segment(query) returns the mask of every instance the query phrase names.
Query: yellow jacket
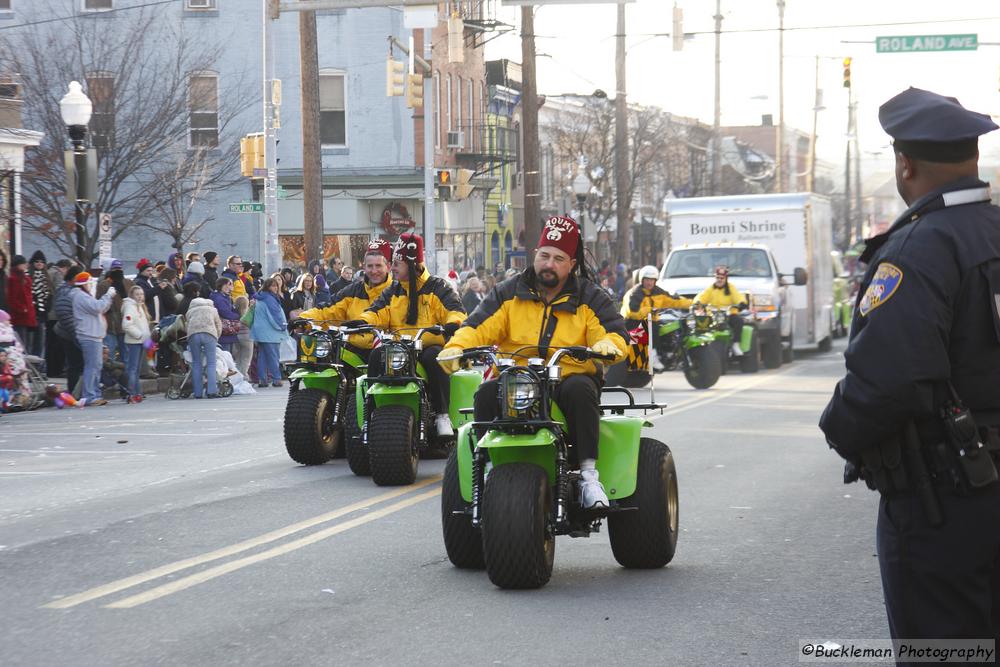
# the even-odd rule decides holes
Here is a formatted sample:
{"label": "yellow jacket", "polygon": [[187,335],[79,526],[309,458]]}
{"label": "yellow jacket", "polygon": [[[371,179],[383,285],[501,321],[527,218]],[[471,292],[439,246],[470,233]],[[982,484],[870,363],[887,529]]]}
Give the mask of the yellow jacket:
{"label": "yellow jacket", "polygon": [[641,285],[636,285],[624,295],[621,311],[622,316],[627,320],[644,320],[651,310],[669,308],[687,309],[692,305],[692,299],[674,297],[660,287],[655,285],[651,290],[644,290]]}
{"label": "yellow jacket", "polygon": [[726,287],[717,288],[713,282],[711,285],[694,298],[694,303],[719,308],[730,306],[731,311],[746,303],[745,296],[734,286],[728,283],[729,295],[725,293]]}
{"label": "yellow jacket", "polygon": [[[426,268],[416,280],[418,304],[416,325],[405,324],[409,304],[408,281],[402,282],[397,281],[383,291],[377,300],[358,318],[385,331],[409,327],[401,333],[413,335],[420,328],[451,323],[460,324],[466,319],[464,308],[455,291],[448,282],[440,278],[430,276]],[[424,334],[422,339],[424,346],[444,345],[444,337],[439,335]],[[371,336],[351,338],[351,344],[366,347],[371,347]]]}
{"label": "yellow jacket", "polygon": [[[549,349],[581,345],[591,346],[602,339],[610,339],[619,350],[621,358],[625,356],[627,335],[624,321],[605,292],[591,282],[571,276],[560,294],[549,304],[545,304],[527,277],[523,274],[502,282],[492,290],[446,345],[444,355],[450,350],[456,355],[463,349],[496,344],[502,352],[511,352],[526,346],[537,346]],[[579,373],[596,374],[598,370],[594,361],[580,362],[565,356],[560,361],[564,375]],[[528,356],[542,356],[537,349],[525,350]],[[515,357],[516,363],[525,364],[527,359]]]}
{"label": "yellow jacket", "polygon": [[347,321],[360,319],[363,312],[373,304],[383,292],[387,288],[392,284],[392,279],[386,279],[383,283],[373,286],[369,284],[367,280],[356,281],[335,294],[332,302],[328,307],[311,309],[301,312],[300,317],[323,323],[338,324]]}

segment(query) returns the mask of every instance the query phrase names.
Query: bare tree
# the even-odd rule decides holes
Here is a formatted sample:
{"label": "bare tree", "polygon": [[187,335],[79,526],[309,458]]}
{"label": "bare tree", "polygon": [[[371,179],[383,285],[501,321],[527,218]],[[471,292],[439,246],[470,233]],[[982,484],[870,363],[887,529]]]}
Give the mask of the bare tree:
{"label": "bare tree", "polygon": [[[133,227],[151,227],[151,214],[158,215],[166,233],[174,239],[192,236],[209,221],[198,219],[189,200],[231,185],[238,176],[238,138],[223,146],[221,138],[241,134],[228,131],[236,116],[255,100],[244,93],[257,87],[244,85],[246,74],[226,77],[215,89],[214,127],[208,132],[191,132],[191,124],[204,109],[193,93],[192,78],[212,74],[223,48],[203,33],[186,33],[175,17],[176,6],[159,6],[120,12],[110,27],[106,20],[84,15],[58,21],[24,26],[0,43],[0,57],[19,75],[23,91],[25,126],[46,132],[44,145],[28,152],[22,188],[24,228],[48,238],[66,256],[76,256],[88,267],[94,255],[98,234],[93,218],[94,210],[114,215],[114,239]],[[71,80],[85,82],[95,108],[89,131],[99,158],[99,183],[97,200],[87,207],[83,248],[78,250],[73,202],[66,201],[62,151],[66,132],[57,103]],[[179,199],[172,204],[166,201],[171,195]]]}

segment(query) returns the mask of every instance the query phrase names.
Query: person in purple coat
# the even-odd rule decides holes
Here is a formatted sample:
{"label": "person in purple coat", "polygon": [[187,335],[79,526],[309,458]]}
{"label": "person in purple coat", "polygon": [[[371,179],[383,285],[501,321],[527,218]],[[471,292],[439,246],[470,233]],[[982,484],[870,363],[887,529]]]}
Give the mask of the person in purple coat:
{"label": "person in purple coat", "polygon": [[219,346],[226,351],[232,353],[232,348],[238,339],[240,314],[235,309],[231,296],[234,284],[230,278],[219,278],[216,283],[216,291],[211,292],[210,297],[222,321],[223,332],[219,339]]}

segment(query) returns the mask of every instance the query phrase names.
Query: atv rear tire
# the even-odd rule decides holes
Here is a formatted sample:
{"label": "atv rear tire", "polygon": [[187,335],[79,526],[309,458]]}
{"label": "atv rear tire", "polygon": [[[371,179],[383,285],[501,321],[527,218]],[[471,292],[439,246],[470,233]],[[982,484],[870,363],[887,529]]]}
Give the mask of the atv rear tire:
{"label": "atv rear tire", "polygon": [[741,373],[755,373],[759,371],[760,363],[760,338],[758,332],[755,330],[752,335],[749,350],[743,354],[740,360]]}
{"label": "atv rear tire", "polygon": [[554,559],[555,537],[549,523],[552,501],[547,473],[538,465],[526,463],[511,463],[494,467],[486,481],[483,497],[483,546],[487,573],[492,583],[501,588],[510,589],[523,589],[538,588],[546,584],[551,576]]}
{"label": "atv rear tire", "polygon": [[370,463],[368,451],[363,445],[360,426],[357,420],[356,394],[352,390],[348,397],[343,417],[344,429],[344,441],[343,446],[348,464],[352,472],[358,476],[370,476]]}
{"label": "atv rear tire", "polygon": [[419,459],[415,441],[417,437],[414,414],[408,407],[400,405],[387,405],[373,410],[368,431],[368,450],[372,479],[378,486],[388,486],[409,485],[415,481]]}
{"label": "atv rear tire", "polygon": [[341,438],[340,426],[333,423],[334,399],[327,392],[317,389],[303,389],[289,395],[284,418],[284,439],[287,452],[294,461],[306,465],[319,465],[328,461],[332,456]]}
{"label": "atv rear tire", "polygon": [[676,472],[672,454],[668,446],[654,439],[642,438],[640,444],[636,492],[619,503],[620,507],[638,508],[634,510],[613,513],[608,516],[609,539],[615,559],[625,568],[660,568],[670,562],[675,554],[678,534],[678,509],[679,505]]}
{"label": "atv rear tire", "polygon": [[443,536],[448,558],[455,567],[466,569],[483,569],[485,565],[481,530],[472,526],[470,516],[466,514],[458,514],[454,512],[463,512],[468,507],[461,494],[456,447],[449,453],[445,467],[442,485],[441,503]]}
{"label": "atv rear tire", "polygon": [[695,389],[706,389],[716,384],[721,374],[721,365],[718,353],[711,344],[693,348],[688,351],[688,367],[684,372],[687,380]]}

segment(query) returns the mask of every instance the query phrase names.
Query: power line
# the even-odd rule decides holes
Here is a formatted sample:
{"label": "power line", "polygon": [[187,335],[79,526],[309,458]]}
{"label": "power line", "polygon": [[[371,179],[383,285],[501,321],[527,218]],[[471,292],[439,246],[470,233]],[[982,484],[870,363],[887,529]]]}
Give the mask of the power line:
{"label": "power line", "polygon": [[0,25],[0,30],[8,30],[50,23],[72,20],[81,17],[101,15],[117,13],[131,10],[176,3],[182,0],[152,0],[152,1],[136,5],[115,8],[106,10],[85,13],[77,13],[67,16],[60,16],[21,23],[8,25]]}
{"label": "power line", "polygon": [[[1000,20],[1000,15],[990,17],[981,17],[946,19],[886,22],[876,23],[848,24],[813,26],[787,26],[782,29],[786,31],[822,30],[896,26],[967,22],[975,22]],[[769,27],[767,28],[753,28],[722,30],[722,34],[770,32],[779,32],[779,27]],[[715,30],[685,32],[685,35],[715,35]],[[672,33],[639,33],[634,36],[667,37]],[[609,39],[614,36],[609,36],[604,39]]]}

